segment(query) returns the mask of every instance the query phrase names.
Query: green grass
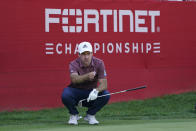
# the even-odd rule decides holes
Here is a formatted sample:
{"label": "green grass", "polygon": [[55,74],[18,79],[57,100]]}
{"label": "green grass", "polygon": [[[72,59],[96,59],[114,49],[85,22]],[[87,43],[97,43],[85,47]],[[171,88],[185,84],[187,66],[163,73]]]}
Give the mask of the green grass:
{"label": "green grass", "polygon": [[[161,97],[151,99],[117,103],[109,104],[103,108],[100,112],[98,112],[96,116],[98,120],[102,123],[98,126],[90,126],[83,120],[79,120],[79,126],[73,126],[67,125],[67,123],[69,116],[68,112],[66,108],[62,108],[48,109],[37,111],[16,111],[8,112],[6,111],[0,112],[0,131],[6,131],[21,130],[19,131],[26,130],[24,131],[31,130],[55,130],[59,131],[67,129],[68,130],[74,130],[80,127],[81,131],[82,131],[83,127],[85,131],[87,126],[90,131],[91,127],[95,131],[104,128],[105,130],[109,128],[114,131],[119,129],[122,125],[124,130],[131,128],[139,130],[141,129],[138,127],[144,127],[147,131],[149,124],[155,127],[153,129],[160,128],[166,124],[172,128],[171,123],[179,124],[179,126],[184,124],[184,128],[186,131],[186,125],[189,125],[190,128],[196,129],[196,126],[190,126],[189,124],[194,123],[196,124],[196,112],[194,106],[196,103],[196,92],[191,92],[178,95],[169,95]],[[85,108],[78,108],[81,113],[80,115],[84,116],[87,109]],[[149,130],[152,130],[150,127]]]}

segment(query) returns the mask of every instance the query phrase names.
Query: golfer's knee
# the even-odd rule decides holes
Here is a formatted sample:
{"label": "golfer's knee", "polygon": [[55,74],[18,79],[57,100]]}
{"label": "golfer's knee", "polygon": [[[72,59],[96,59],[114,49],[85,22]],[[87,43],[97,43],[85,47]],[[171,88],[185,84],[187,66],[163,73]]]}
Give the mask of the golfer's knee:
{"label": "golfer's knee", "polygon": [[[103,98],[104,103],[107,103],[109,100],[110,99],[110,95],[108,95],[104,97]],[[104,91],[103,95],[109,94],[109,91]]]}
{"label": "golfer's knee", "polygon": [[64,105],[71,104],[72,102],[72,98],[70,92],[66,89],[65,88],[62,94],[62,98],[61,96],[62,100],[62,101]]}

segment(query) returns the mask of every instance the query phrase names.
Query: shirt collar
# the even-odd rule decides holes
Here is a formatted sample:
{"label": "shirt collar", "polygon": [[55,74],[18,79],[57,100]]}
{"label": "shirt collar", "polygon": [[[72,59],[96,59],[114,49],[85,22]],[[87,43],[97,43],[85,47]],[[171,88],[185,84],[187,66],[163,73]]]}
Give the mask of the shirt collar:
{"label": "shirt collar", "polygon": [[[85,67],[82,63],[79,57],[79,65],[81,68],[85,68]],[[91,66],[94,67],[94,63],[93,58],[94,58],[93,56],[91,62],[89,66],[90,68]]]}

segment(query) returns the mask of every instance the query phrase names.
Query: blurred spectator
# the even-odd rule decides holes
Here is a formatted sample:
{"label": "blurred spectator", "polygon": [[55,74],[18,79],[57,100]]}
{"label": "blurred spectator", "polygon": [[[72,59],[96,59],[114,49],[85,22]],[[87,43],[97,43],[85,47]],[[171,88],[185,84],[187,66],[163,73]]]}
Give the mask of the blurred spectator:
{"label": "blurred spectator", "polygon": [[164,1],[183,1],[187,2],[188,1],[192,1],[196,2],[196,0],[161,0]]}
{"label": "blurred spectator", "polygon": [[169,1],[185,1],[183,0],[166,0]]}

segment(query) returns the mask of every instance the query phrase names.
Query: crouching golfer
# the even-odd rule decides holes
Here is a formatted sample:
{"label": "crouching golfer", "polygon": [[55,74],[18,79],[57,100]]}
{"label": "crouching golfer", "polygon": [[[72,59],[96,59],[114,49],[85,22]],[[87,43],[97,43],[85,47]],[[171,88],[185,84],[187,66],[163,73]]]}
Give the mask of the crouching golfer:
{"label": "crouching golfer", "polygon": [[88,109],[84,118],[84,120],[88,121],[89,124],[99,124],[95,117],[95,114],[106,105],[110,98],[110,96],[96,98],[100,95],[108,94],[109,92],[105,89],[107,89],[107,84],[106,73],[103,61],[93,56],[91,43],[87,42],[81,42],[78,47],[79,57],[70,63],[69,68],[70,72],[71,84],[66,88],[64,88],[64,90],[62,94],[62,101],[69,111],[70,115],[70,120],[69,118],[68,124],[72,124],[76,125],[78,124],[77,120],[79,120],[79,113],[76,107],[79,101],[86,98],[88,99],[82,103],[82,106],[87,107]]}

